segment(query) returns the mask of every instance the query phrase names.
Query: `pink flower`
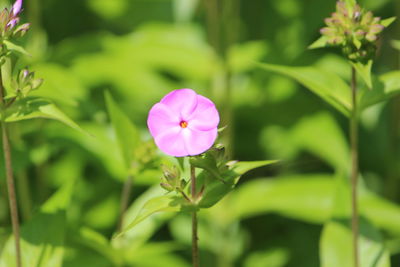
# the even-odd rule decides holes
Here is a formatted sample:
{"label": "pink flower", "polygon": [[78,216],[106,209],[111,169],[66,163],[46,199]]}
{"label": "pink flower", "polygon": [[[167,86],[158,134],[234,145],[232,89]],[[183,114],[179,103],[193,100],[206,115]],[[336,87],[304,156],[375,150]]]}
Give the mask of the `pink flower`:
{"label": "pink flower", "polygon": [[12,12],[15,17],[16,16],[21,12],[22,6],[22,0],[16,0],[14,4],[13,3]]}
{"label": "pink flower", "polygon": [[153,106],[150,111],[147,122],[150,132],[154,139],[157,146],[165,153],[169,155],[178,157],[198,155],[209,149],[213,144],[217,136],[217,127],[219,123],[219,114],[213,102],[206,97],[196,94],[196,92],[190,89],[181,89],[172,91],[168,94],[158,103]]}

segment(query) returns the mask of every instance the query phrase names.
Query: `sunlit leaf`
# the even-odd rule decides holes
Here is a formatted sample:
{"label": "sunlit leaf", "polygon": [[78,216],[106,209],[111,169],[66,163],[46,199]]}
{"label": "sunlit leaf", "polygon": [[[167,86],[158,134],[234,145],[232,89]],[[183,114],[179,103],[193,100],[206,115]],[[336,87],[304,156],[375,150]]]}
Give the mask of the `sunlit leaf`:
{"label": "sunlit leaf", "polygon": [[158,197],[153,198],[146,202],[139,213],[136,218],[119,233],[117,234],[116,238],[117,238],[127,232],[153,214],[159,212],[177,212],[183,210],[185,206],[187,206],[186,200],[182,197],[170,194],[171,195],[166,195]]}
{"label": "sunlit leaf", "polygon": [[13,43],[7,40],[5,40],[2,42],[6,45],[7,49],[20,53],[27,56],[31,56],[30,55],[23,47]]}
{"label": "sunlit leaf", "polygon": [[327,45],[328,38],[326,36],[322,36],[314,42],[310,45],[309,44],[308,49],[314,49],[326,47]]}
{"label": "sunlit leaf", "polygon": [[[321,257],[321,266],[325,267],[344,266],[352,266],[353,262],[352,237],[350,210],[351,204],[349,183],[342,179],[338,181],[335,196],[334,211],[333,218],[325,224],[321,239],[320,247]],[[361,215],[359,225],[359,252],[360,266],[371,267],[390,267],[390,256],[384,244],[383,239],[379,232],[373,227],[366,218]]]}
{"label": "sunlit leaf", "polygon": [[399,94],[400,92],[400,71],[393,71],[384,74],[378,77],[373,82],[373,90],[364,90],[360,91],[359,96],[359,108],[362,110],[368,107],[381,102],[389,99]]}
{"label": "sunlit leaf", "polygon": [[355,62],[350,61],[351,65],[356,69],[356,71],[368,87],[368,88],[372,89],[372,85],[371,70],[373,62],[373,60],[368,60],[368,62],[367,63]]}
{"label": "sunlit leaf", "polygon": [[140,137],[136,128],[131,121],[123,112],[113,99],[110,93],[106,91],[105,96],[108,112],[110,116],[117,137],[118,143],[123,154],[123,155],[127,169],[130,169],[135,159],[134,153],[140,141]]}
{"label": "sunlit leaf", "polygon": [[259,64],[260,67],[266,70],[274,72],[288,76],[296,80],[304,86],[319,96],[325,101],[333,106],[345,115],[348,116],[352,108],[350,93],[351,92],[349,86],[340,77],[333,73],[312,67],[295,67],[283,66],[268,64]]}
{"label": "sunlit leaf", "polygon": [[[22,262],[24,266],[41,267],[46,267],[50,266],[58,267],[62,265],[64,250],[64,239],[66,228],[66,217],[65,210],[70,202],[74,187],[74,179],[68,182],[45,203],[34,217],[27,224],[22,227],[21,235]],[[10,237],[0,257],[0,267],[12,267],[16,266],[14,245],[14,238]]]}
{"label": "sunlit leaf", "polygon": [[5,121],[8,122],[14,122],[31,119],[42,118],[55,120],[59,121],[72,128],[81,132],[85,133],[84,130],[60,110],[52,103],[44,99],[38,98],[25,98],[15,103],[13,107],[8,110]]}

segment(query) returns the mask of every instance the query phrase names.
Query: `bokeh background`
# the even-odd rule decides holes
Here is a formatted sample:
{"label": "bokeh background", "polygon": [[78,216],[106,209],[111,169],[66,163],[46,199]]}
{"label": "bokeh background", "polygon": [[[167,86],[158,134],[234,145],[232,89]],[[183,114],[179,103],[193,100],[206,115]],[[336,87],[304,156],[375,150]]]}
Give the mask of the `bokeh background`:
{"label": "bokeh background", "polygon": [[[151,140],[146,127],[147,111],[167,92],[180,88],[192,88],[214,100],[218,105],[227,128],[221,138],[233,159],[244,160],[281,159],[278,164],[255,170],[243,177],[236,190],[215,207],[200,213],[200,241],[202,266],[237,267],[320,267],[320,245],[323,228],[331,215],[336,175],[347,172],[349,165],[348,120],[312,93],[291,79],[262,70],[254,62],[264,62],[294,66],[312,65],[337,73],[348,81],[351,69],[335,49],[308,50],[307,46],[317,39],[325,17],[335,10],[335,0],[70,0],[25,0],[22,20],[32,22],[32,29],[23,41],[32,56],[20,60],[18,64],[27,65],[46,81],[35,94],[50,98],[91,135],[87,136],[57,122],[40,120],[13,125],[12,145],[21,217],[24,225],[32,221],[40,208],[52,194],[72,180],[77,181],[69,193],[71,200],[57,219],[43,218],[33,231],[38,235],[45,231],[49,251],[57,252],[65,267],[93,266],[190,267],[190,215],[161,214],[153,216],[129,233],[129,250],[123,255],[109,241],[117,229],[122,188],[126,177],[123,161],[106,109],[104,93],[107,89],[139,130],[143,140]],[[395,98],[370,108],[362,115],[360,127],[360,166],[364,188],[378,199],[363,204],[372,222],[380,232],[385,247],[390,251],[392,266],[400,266],[400,98]],[[153,165],[134,176],[127,219],[132,218],[148,197],[164,193],[157,187],[162,173]],[[393,40],[400,39],[400,23],[396,22],[384,31],[373,70],[377,74],[399,69],[400,55]],[[0,252],[5,245],[11,231],[5,181],[2,174],[0,180]],[[400,16],[400,0],[364,0],[359,3],[381,17]],[[44,246],[33,233],[27,240],[35,246]],[[1,174],[5,170],[1,160]]]}

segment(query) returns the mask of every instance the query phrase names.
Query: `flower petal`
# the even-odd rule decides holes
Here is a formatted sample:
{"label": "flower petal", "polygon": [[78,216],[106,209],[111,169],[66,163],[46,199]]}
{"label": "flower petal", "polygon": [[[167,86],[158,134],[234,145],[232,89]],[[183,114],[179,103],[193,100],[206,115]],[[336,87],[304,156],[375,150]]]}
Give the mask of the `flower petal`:
{"label": "flower petal", "polygon": [[181,119],[186,120],[194,110],[196,108],[197,104],[197,95],[193,90],[189,89],[179,89],[171,92],[165,96],[164,97],[164,98],[159,102],[164,104],[181,116]]}
{"label": "flower petal", "polygon": [[213,102],[207,98],[200,95],[198,95],[197,105],[189,120],[188,119],[188,124],[190,128],[202,131],[207,131],[217,127],[220,121],[219,114]]}
{"label": "flower petal", "polygon": [[182,135],[184,139],[184,143],[188,154],[192,156],[200,154],[211,148],[215,141],[217,136],[217,128],[212,129],[208,131],[200,131],[186,128],[183,132],[182,130]]}
{"label": "flower petal", "polygon": [[161,103],[158,103],[153,106],[149,112],[147,123],[149,129],[152,136],[155,137],[159,135],[161,133],[169,129],[174,127],[179,126],[180,120],[179,115],[174,113],[170,108],[165,105]]}
{"label": "flower petal", "polygon": [[168,129],[155,137],[155,142],[158,147],[165,153],[172,156],[179,157],[187,156],[189,155],[186,149],[184,139],[182,133],[185,130],[178,126],[176,126]]}
{"label": "flower petal", "polygon": [[13,3],[12,12],[14,16],[18,15],[21,11],[22,5],[22,0],[16,0],[14,4]]}

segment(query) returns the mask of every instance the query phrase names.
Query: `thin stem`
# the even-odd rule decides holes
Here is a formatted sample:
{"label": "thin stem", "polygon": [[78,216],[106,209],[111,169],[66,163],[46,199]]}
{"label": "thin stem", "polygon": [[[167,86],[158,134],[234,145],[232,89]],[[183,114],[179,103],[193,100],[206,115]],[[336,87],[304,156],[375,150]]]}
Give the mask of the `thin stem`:
{"label": "thin stem", "polygon": [[4,99],[5,93],[2,81],[1,69],[0,71],[0,99],[2,107],[2,119],[1,123],[2,133],[2,138],[3,148],[5,163],[5,168],[7,184],[9,203],[13,231],[15,240],[16,262],[16,267],[21,267],[22,265],[21,259],[20,240],[20,232],[18,212],[17,202],[15,190],[15,184],[13,174],[12,166],[11,151],[6,123],[4,121],[5,114],[4,109],[5,104]]}
{"label": "thin stem", "polygon": [[121,197],[120,208],[120,216],[118,226],[118,230],[121,231],[122,229],[124,219],[127,208],[128,207],[129,197],[131,193],[132,189],[133,180],[133,176],[131,175],[129,175],[124,183]]}
{"label": "thin stem", "polygon": [[359,173],[358,164],[358,127],[357,123],[358,119],[357,104],[357,88],[356,71],[354,67],[352,67],[351,90],[352,88],[352,100],[353,108],[350,120],[350,131],[351,153],[351,159],[352,163],[351,172],[352,199],[352,223],[353,245],[353,251],[354,267],[358,267],[359,265],[358,245],[359,225],[358,208],[357,197],[358,171]]}
{"label": "thin stem", "polygon": [[[198,232],[197,228],[198,224],[197,219],[197,212],[193,210],[192,215],[192,257],[193,267],[199,267],[199,259],[198,240]],[[193,202],[196,202],[197,198],[196,187],[196,181],[195,168],[192,164],[190,167],[191,175],[191,193]]]}

